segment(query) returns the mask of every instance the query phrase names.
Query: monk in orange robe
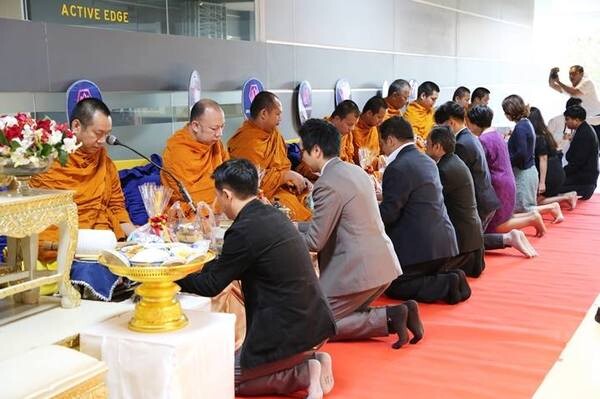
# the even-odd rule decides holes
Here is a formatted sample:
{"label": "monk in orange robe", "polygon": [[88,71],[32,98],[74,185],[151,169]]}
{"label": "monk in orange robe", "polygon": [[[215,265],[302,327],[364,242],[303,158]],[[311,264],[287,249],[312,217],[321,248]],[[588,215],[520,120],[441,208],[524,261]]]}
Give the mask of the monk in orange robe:
{"label": "monk in orange robe", "polygon": [[[112,122],[109,109],[101,100],[89,98],[79,102],[73,111],[71,118],[71,128],[81,146],[76,152],[70,155],[67,165],[62,167],[57,160],[48,172],[34,177],[30,182],[32,187],[50,189],[71,190],[75,191],[74,200],[78,207],[79,228],[86,229],[112,230],[118,239],[123,239],[135,229],[127,212],[116,166],[109,157],[104,144],[112,129]],[[58,228],[50,228],[40,234],[40,261],[51,261],[56,259],[56,250],[58,239]]]}
{"label": "monk in orange robe", "polygon": [[[166,147],[163,153],[163,167],[177,177],[188,191],[195,205],[202,200],[210,205],[214,202],[216,194],[214,184],[211,176],[215,168],[230,158],[221,141],[225,120],[224,113],[220,105],[209,99],[202,99],[195,104],[191,110],[189,123],[175,133],[167,140]],[[189,214],[191,209],[181,194],[175,181],[165,172],[161,171],[161,183],[173,190],[171,204],[179,200],[185,213]]]}
{"label": "monk in orange robe", "polygon": [[242,125],[231,138],[228,143],[229,152],[232,158],[246,158],[256,165],[262,175],[260,187],[264,195],[272,202],[276,197],[282,206],[283,205],[290,209],[295,220],[306,221],[311,217],[311,212],[304,204],[305,195],[312,189],[312,184],[305,178],[291,169],[291,164],[287,156],[287,149],[284,139],[277,127],[281,121],[282,106],[280,100],[272,92],[264,91],[257,94],[251,105],[251,117],[246,121]]}
{"label": "monk in orange robe", "polygon": [[439,86],[433,82],[427,81],[418,86],[418,96],[417,100],[409,104],[405,113],[404,117],[411,125],[414,133],[417,146],[424,152],[425,146],[425,142],[431,130],[435,124],[434,119],[434,107],[439,95]]}
{"label": "monk in orange robe", "polygon": [[388,89],[388,94],[385,100],[387,105],[387,109],[384,121],[394,116],[403,116],[403,110],[407,103],[410,96],[411,90],[410,83],[402,79],[397,79],[391,83]]}
{"label": "monk in orange robe", "polygon": [[367,101],[357,122],[352,132],[354,151],[353,160],[355,164],[360,165],[359,157],[359,149],[364,148],[371,150],[375,160],[370,165],[361,165],[366,169],[372,169],[377,170],[377,158],[381,153],[380,149],[378,127],[382,122],[387,110],[387,105],[384,99],[379,96],[374,96]]}

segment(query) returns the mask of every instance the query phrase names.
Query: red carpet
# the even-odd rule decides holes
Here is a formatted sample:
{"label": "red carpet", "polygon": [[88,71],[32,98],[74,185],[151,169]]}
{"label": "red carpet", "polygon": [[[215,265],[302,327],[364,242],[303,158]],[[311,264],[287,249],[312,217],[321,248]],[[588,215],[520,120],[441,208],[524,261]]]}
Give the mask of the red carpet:
{"label": "red carpet", "polygon": [[600,263],[598,259],[600,244],[600,194],[585,202],[580,202],[574,211],[564,211],[565,221],[557,226],[547,222],[548,233],[542,238],[535,238],[533,230],[524,231],[541,256],[530,260],[524,258],[512,249],[486,254],[487,267],[480,279],[470,279],[473,295],[468,301],[455,306],[443,305],[421,305],[421,314],[426,330],[425,338],[418,345],[408,345],[398,350],[390,349],[391,338],[361,342],[327,344],[324,350],[331,354],[334,362],[335,388],[327,397],[332,399],[437,398],[531,398],[600,291]]}

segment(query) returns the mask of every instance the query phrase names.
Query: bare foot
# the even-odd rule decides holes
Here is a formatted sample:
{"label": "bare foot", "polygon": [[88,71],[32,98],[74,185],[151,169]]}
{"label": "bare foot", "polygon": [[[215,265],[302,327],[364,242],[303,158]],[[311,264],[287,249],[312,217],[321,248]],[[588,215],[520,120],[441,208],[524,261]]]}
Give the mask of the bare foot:
{"label": "bare foot", "polygon": [[508,234],[509,236],[510,246],[516,249],[526,256],[526,257],[530,258],[534,257],[538,255],[535,249],[531,245],[523,232],[519,230],[513,229]]}
{"label": "bare foot", "polygon": [[310,383],[308,389],[308,394],[306,399],[323,399],[323,392],[320,381],[321,375],[321,365],[319,361],[315,359],[309,359],[308,364]]}
{"label": "bare foot", "polygon": [[559,203],[553,203],[553,208],[551,212],[554,218],[554,219],[552,223],[555,224],[560,223],[565,220]]}
{"label": "bare foot", "polygon": [[569,200],[570,210],[574,210],[576,208],[577,204],[578,197],[577,192],[569,192]]}
{"label": "bare foot", "polygon": [[324,395],[327,395],[333,389],[334,385],[334,380],[332,368],[332,358],[328,353],[324,352],[316,352],[315,356],[321,365],[321,369],[320,384]]}
{"label": "bare foot", "polygon": [[536,231],[536,236],[538,237],[542,237],[546,232],[546,230],[543,219],[541,215],[541,214],[536,211],[532,212],[535,213],[533,214],[534,220],[532,225],[535,227]]}

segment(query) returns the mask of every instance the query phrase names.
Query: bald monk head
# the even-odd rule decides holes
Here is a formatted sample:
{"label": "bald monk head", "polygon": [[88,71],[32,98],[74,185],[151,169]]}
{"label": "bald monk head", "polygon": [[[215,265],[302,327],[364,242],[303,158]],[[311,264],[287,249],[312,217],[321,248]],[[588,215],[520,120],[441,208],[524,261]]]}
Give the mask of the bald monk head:
{"label": "bald monk head", "polygon": [[338,104],[331,116],[329,120],[338,130],[342,136],[349,134],[353,130],[356,123],[360,115],[360,111],[357,105],[354,101],[350,100],[344,100]]}
{"label": "bald monk head", "polygon": [[71,115],[70,124],[72,130],[81,145],[81,150],[87,153],[95,153],[103,147],[106,141],[106,138],[110,133],[112,129],[112,121],[110,111],[106,105],[101,100],[93,98],[88,98],[78,102],[75,107]]}
{"label": "bald monk head", "polygon": [[387,108],[387,104],[383,98],[379,96],[374,96],[368,100],[363,109],[359,119],[365,124],[370,127],[375,127],[381,124],[385,116]]}
{"label": "bald monk head", "polygon": [[251,119],[258,127],[267,132],[273,131],[279,124],[281,120],[282,110],[282,104],[276,95],[267,91],[262,91],[256,95],[252,102],[250,109]]}
{"label": "bald monk head", "polygon": [[187,128],[197,141],[206,145],[211,145],[219,141],[223,133],[225,121],[224,113],[219,104],[212,100],[208,99],[200,99],[192,108],[190,114],[190,120]]}
{"label": "bald monk head", "polygon": [[397,79],[392,82],[389,87],[387,96],[385,99],[388,104],[395,109],[398,110],[402,109],[408,102],[409,96],[410,98],[411,88],[409,82],[405,80],[401,79]]}

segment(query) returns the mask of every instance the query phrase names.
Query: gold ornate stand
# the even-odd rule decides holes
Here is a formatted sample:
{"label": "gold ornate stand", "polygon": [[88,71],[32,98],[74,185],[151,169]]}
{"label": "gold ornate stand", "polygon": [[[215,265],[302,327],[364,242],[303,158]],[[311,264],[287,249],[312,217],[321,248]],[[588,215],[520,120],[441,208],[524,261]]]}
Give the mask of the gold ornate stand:
{"label": "gold ornate stand", "polygon": [[140,332],[166,332],[178,330],[186,326],[188,322],[187,318],[183,312],[176,296],[181,288],[174,282],[183,278],[189,274],[201,270],[204,264],[212,260],[215,256],[211,251],[195,262],[178,266],[157,267],[150,265],[130,267],[112,264],[104,257],[100,256],[99,263],[106,265],[113,273],[142,283],[135,291],[142,299],[136,305],[134,315],[129,323],[129,329]]}
{"label": "gold ornate stand", "polygon": [[[19,293],[36,289],[43,285],[57,282],[60,286],[61,300],[62,307],[67,308],[77,307],[80,303],[80,296],[70,283],[70,270],[77,243],[78,218],[76,205],[73,201],[73,192],[69,191],[47,190],[32,190],[28,196],[13,196],[5,193],[0,195],[0,235],[8,236],[9,251],[8,272],[0,275],[0,284],[16,284],[0,289],[0,299]],[[59,244],[57,260],[58,266],[56,272],[36,272],[38,241],[38,234],[51,225],[57,225],[59,229]],[[23,255],[24,270],[17,265],[15,256],[17,239],[20,239]]]}

